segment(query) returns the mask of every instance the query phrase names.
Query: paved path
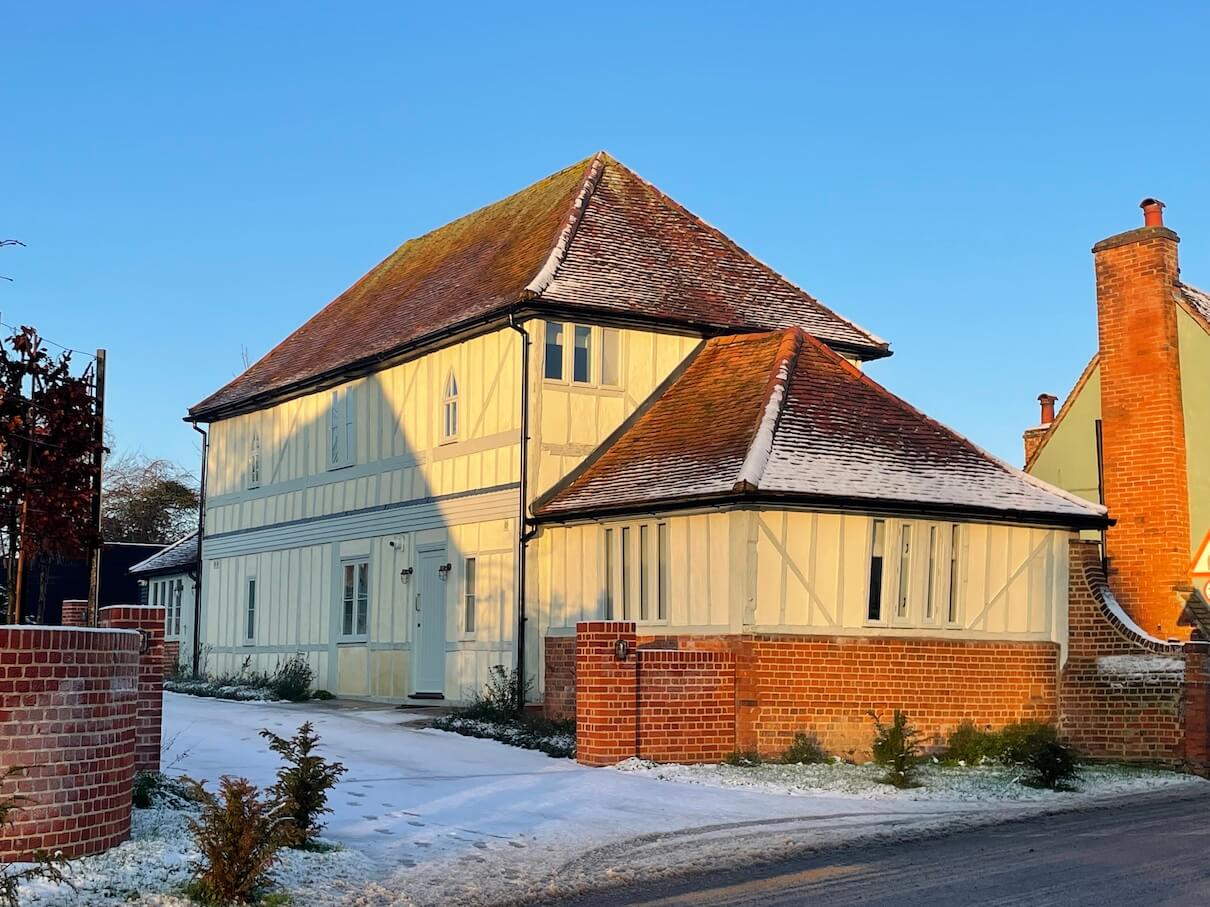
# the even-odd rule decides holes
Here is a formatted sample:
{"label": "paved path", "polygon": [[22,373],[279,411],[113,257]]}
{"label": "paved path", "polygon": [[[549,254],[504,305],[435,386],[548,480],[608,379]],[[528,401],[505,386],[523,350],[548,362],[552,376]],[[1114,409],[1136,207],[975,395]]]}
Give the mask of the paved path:
{"label": "paved path", "polygon": [[915,842],[860,846],[795,859],[773,865],[624,888],[564,901],[578,907],[621,907],[626,904],[659,907],[713,907],[717,905],[884,905],[888,907],[967,907],[971,905],[1081,905],[1145,907],[1210,905],[1210,792],[1151,796],[1116,806],[1037,818]]}

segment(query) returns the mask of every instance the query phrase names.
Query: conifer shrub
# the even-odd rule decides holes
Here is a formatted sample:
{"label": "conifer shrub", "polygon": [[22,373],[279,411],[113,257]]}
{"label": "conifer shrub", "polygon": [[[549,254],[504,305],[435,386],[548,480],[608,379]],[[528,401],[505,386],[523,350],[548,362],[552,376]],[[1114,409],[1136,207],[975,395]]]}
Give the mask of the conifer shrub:
{"label": "conifer shrub", "polygon": [[285,763],[277,772],[277,780],[271,791],[283,816],[289,820],[288,842],[291,847],[300,848],[311,846],[322,826],[321,816],[332,811],[327,805],[328,795],[339,779],[347,770],[341,763],[328,761],[315,753],[320,739],[310,722],[304,722],[292,738],[282,738],[266,728],[260,731],[261,736],[268,740],[270,748],[281,756]]}
{"label": "conifer shrub", "polygon": [[292,822],[275,800],[262,797],[260,791],[245,778],[222,776],[217,796],[204,788],[204,782],[189,781],[200,810],[198,817],[187,822],[201,855],[200,861],[194,865],[195,878],[189,894],[204,903],[218,905],[249,903],[261,897],[272,884],[271,869],[279,859],[279,849],[290,841]]}
{"label": "conifer shrub", "polygon": [[284,662],[279,663],[268,682],[269,689],[281,699],[294,702],[302,702],[311,698],[311,685],[314,679],[314,672],[305,656],[301,653],[296,653]]}
{"label": "conifer shrub", "polygon": [[[19,890],[22,883],[39,879],[71,886],[63,871],[67,861],[58,853],[53,854],[40,850],[33,854],[33,861],[18,868],[12,864],[0,863],[0,907],[20,907]],[[11,781],[24,773],[24,767],[14,766],[0,774],[0,840],[8,837],[7,827],[14,821],[13,814],[21,808],[29,799],[18,795],[3,793],[3,788]]]}
{"label": "conifer shrub", "polygon": [[133,806],[137,809],[148,809],[160,803],[173,807],[178,807],[185,803],[192,802],[195,795],[189,784],[182,780],[170,777],[159,771],[146,771],[135,774],[132,790]]}
{"label": "conifer shrub", "polygon": [[875,763],[885,767],[888,771],[883,781],[898,788],[915,787],[914,773],[920,761],[919,733],[908,721],[906,714],[896,708],[890,725],[884,725],[877,713],[871,711],[870,715],[874,722],[874,737],[872,752]]}
{"label": "conifer shrub", "polygon": [[759,753],[755,751],[746,751],[736,750],[727,754],[724,758],[724,763],[728,765],[739,767],[753,767],[761,765],[763,761]]}
{"label": "conifer shrub", "polygon": [[1003,754],[1004,744],[1002,734],[992,730],[977,727],[970,720],[965,720],[949,734],[946,748],[941,757],[942,762],[953,765],[963,764],[969,766],[979,765],[989,761],[998,761]]}
{"label": "conifer shrub", "polygon": [[1005,764],[1018,766],[1024,769],[1025,774],[1022,780],[1029,785],[1057,790],[1068,789],[1080,778],[1078,756],[1074,749],[1061,742],[1054,726],[1035,722],[1024,722],[1006,726],[1001,733],[1003,743],[1002,760]]}
{"label": "conifer shrub", "polygon": [[816,764],[828,761],[828,757],[817,737],[809,732],[797,732],[794,736],[792,743],[785,749],[781,755],[780,761],[785,764]]}

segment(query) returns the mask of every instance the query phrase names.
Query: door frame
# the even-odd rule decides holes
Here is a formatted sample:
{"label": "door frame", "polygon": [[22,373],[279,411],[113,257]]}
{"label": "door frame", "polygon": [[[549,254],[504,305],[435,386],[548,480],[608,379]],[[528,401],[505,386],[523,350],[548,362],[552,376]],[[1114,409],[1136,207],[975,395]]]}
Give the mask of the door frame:
{"label": "door frame", "polygon": [[417,626],[413,626],[411,698],[444,699],[446,648],[447,638],[446,625],[448,621],[448,596],[445,590],[449,580],[435,580],[441,590],[440,596],[442,625],[440,656],[442,668],[439,690],[420,689],[422,651],[423,611],[416,609],[417,600],[421,597],[425,579],[422,567],[427,559],[435,560],[438,566],[448,562],[448,545],[442,541],[416,546],[416,584],[409,607],[409,617]]}

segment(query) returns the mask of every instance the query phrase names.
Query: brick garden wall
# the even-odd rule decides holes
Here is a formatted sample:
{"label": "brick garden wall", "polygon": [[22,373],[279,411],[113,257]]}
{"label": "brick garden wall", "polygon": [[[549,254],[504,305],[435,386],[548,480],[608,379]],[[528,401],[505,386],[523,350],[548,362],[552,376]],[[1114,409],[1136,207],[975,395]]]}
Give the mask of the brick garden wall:
{"label": "brick garden wall", "polygon": [[639,678],[636,756],[658,762],[708,763],[719,762],[736,748],[735,677],[735,655],[730,651],[641,649],[637,653],[636,672]]}
{"label": "brick garden wall", "polygon": [[547,636],[544,640],[545,654],[544,695],[543,702],[544,714],[548,719],[574,719],[576,715],[575,662],[576,642],[575,636]]}
{"label": "brick garden wall", "polygon": [[1176,764],[1185,760],[1185,716],[1183,704],[1187,683],[1184,647],[1154,640],[1123,622],[1110,608],[1115,599],[1109,590],[1101,564],[1099,546],[1094,542],[1073,542],[1070,549],[1069,618],[1069,651],[1061,682],[1061,732],[1088,758],[1153,761]]}
{"label": "brick garden wall", "polygon": [[0,627],[0,775],[12,767],[24,767],[24,773],[0,785],[0,794],[27,798],[0,842],[0,862],[25,860],[37,849],[60,850],[68,859],[98,853],[129,838],[135,753],[140,637],[134,633],[62,628]]}
{"label": "brick garden wall", "polygon": [[98,623],[103,627],[138,631],[144,639],[139,664],[136,748],[135,771],[158,771],[160,767],[163,696],[165,608],[161,606],[147,606],[124,605],[100,608]]}

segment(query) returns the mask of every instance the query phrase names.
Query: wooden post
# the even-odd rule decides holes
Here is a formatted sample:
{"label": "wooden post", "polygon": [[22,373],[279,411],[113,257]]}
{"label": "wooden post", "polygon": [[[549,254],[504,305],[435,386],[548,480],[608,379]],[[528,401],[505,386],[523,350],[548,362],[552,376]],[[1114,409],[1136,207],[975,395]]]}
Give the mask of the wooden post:
{"label": "wooden post", "polygon": [[[17,562],[14,601],[9,605],[13,624],[21,624],[23,599],[25,588],[25,576],[29,567],[26,557],[27,546],[26,531],[30,492],[29,477],[32,471],[36,431],[36,411],[34,401],[37,392],[35,376],[30,377],[30,395],[24,432],[27,439],[27,452],[25,468],[25,486],[22,496],[20,513],[18,521]],[[28,354],[23,353],[23,358],[28,355],[31,362],[38,349],[38,340],[35,334],[32,348]]]}
{"label": "wooden post", "polygon": [[87,626],[96,626],[99,604],[100,578],[100,565],[103,542],[101,535],[102,471],[104,460],[104,409],[106,366],[106,349],[97,349],[96,354],[94,385],[96,428],[94,455],[94,485],[92,503],[92,520],[95,533],[94,542],[89,554],[89,590],[85,621]]}

